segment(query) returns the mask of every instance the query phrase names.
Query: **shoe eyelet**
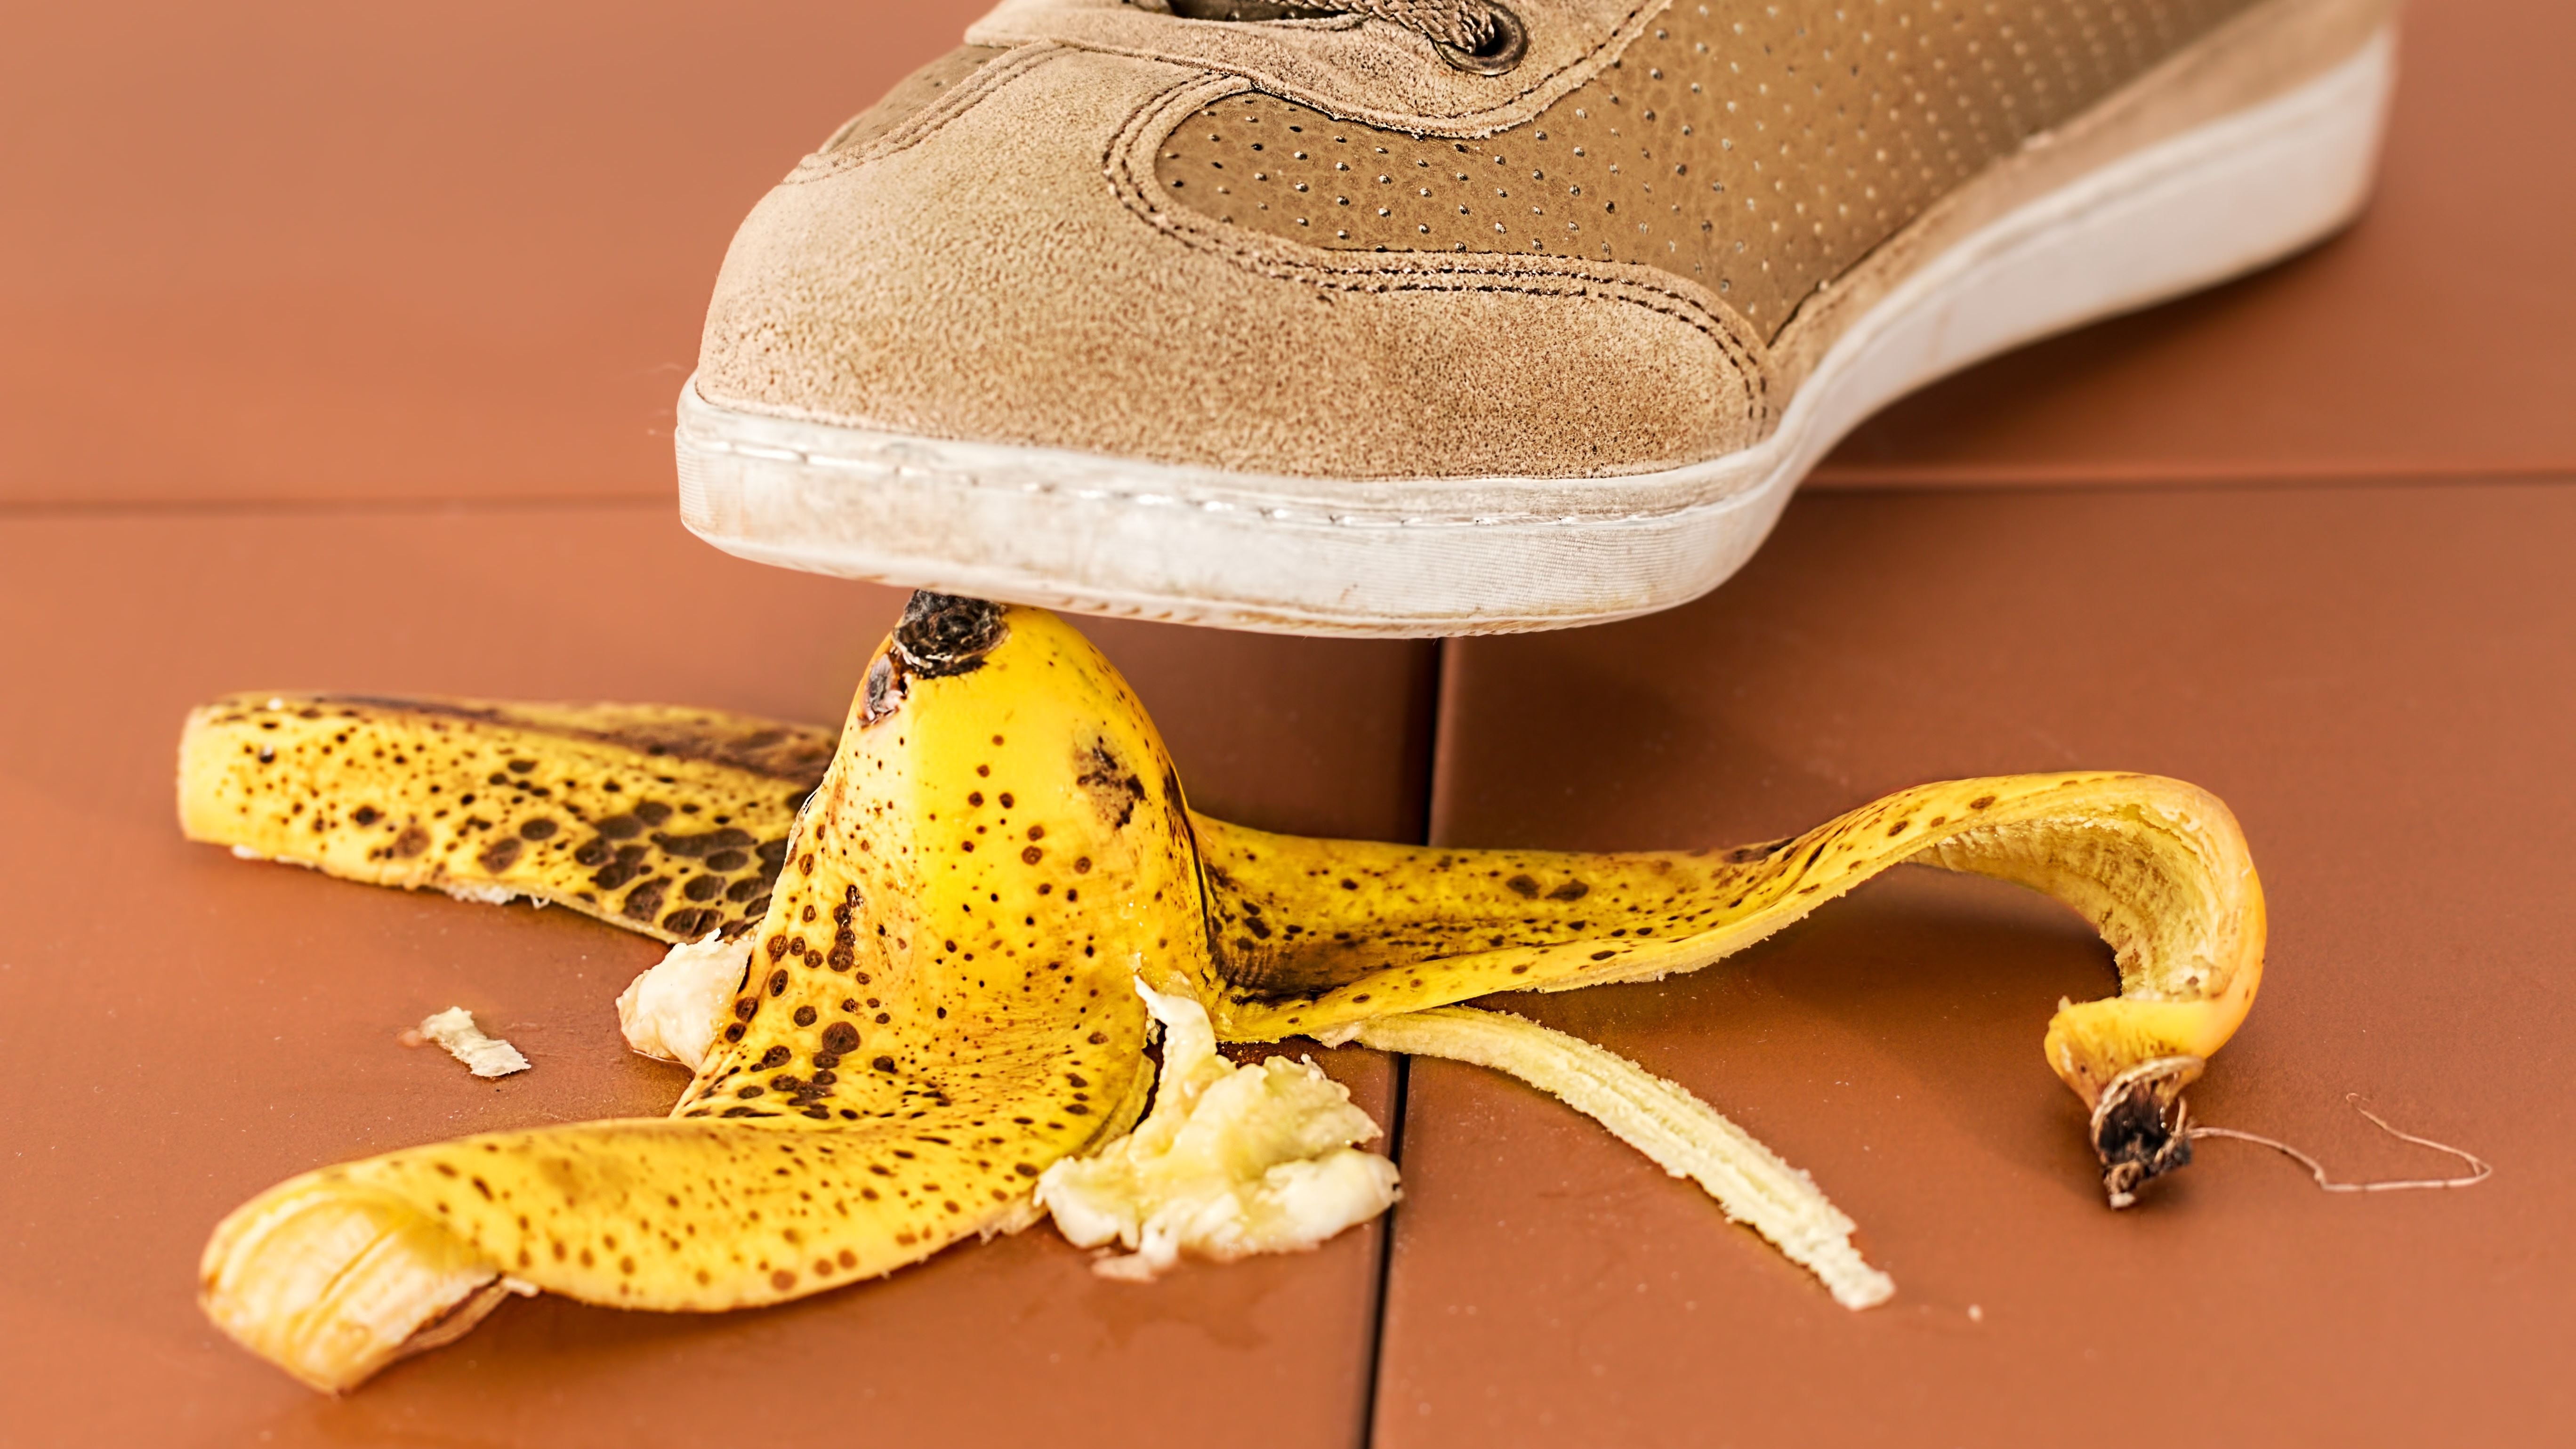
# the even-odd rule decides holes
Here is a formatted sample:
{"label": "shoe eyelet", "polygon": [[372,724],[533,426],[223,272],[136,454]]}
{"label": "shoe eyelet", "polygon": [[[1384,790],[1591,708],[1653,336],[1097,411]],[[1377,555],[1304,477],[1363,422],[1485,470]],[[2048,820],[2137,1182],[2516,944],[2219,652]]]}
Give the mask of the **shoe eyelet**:
{"label": "shoe eyelet", "polygon": [[1455,69],[1476,75],[1499,76],[1517,67],[1527,51],[1527,31],[1522,21],[1512,10],[1494,0],[1485,0],[1491,24],[1484,43],[1474,50],[1437,41],[1432,44],[1443,60]]}

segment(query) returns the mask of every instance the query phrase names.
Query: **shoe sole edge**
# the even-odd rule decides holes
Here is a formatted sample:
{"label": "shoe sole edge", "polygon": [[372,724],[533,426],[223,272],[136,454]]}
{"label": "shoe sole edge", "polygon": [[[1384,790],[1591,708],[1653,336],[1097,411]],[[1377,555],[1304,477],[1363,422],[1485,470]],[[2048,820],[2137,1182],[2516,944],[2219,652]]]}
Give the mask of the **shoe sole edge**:
{"label": "shoe sole edge", "polygon": [[1716,587],[1754,553],[1803,476],[1856,424],[1895,398],[1992,355],[2072,327],[2198,290],[2289,256],[2347,225],[2367,201],[2395,68],[2393,25],[2334,67],[2272,98],[2143,147],[2009,212],[1926,261],[1860,316],[1818,362],[1770,437],[1751,448],[1666,471],[1604,477],[1339,480],[1264,475],[1036,447],[938,439],[728,410],[683,387],[675,436],[683,523],[710,544],[747,559],[815,572],[1110,615],[1289,633],[1421,636],[1522,632],[1603,622],[1672,607]]}

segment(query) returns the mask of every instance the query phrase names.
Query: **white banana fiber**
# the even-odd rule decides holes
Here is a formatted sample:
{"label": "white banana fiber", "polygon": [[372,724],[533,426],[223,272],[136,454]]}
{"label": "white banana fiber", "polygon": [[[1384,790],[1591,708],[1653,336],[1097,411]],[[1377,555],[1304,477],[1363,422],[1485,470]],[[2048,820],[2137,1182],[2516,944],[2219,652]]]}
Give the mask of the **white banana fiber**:
{"label": "white banana fiber", "polygon": [[1358,1024],[1350,1038],[1376,1049],[1468,1062],[1509,1074],[1556,1096],[1598,1122],[1676,1177],[1690,1177],[1711,1195],[1730,1218],[1752,1227],[1820,1279],[1837,1300],[1855,1311],[1885,1302],[1895,1291],[1893,1280],[1864,1261],[1849,1239],[1856,1225],[1829,1201],[1811,1179],[1690,1092],[1601,1047],[1511,1014],[1448,1006]]}
{"label": "white banana fiber", "polygon": [[417,1029],[421,1039],[438,1044],[479,1078],[495,1078],[529,1070],[532,1064],[512,1044],[484,1033],[466,1008],[458,1006],[428,1017]]}

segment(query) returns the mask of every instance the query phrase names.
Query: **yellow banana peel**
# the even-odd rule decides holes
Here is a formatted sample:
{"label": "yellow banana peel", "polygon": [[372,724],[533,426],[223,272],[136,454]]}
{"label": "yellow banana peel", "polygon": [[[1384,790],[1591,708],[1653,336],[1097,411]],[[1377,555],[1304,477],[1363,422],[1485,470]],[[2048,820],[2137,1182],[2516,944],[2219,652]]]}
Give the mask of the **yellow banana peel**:
{"label": "yellow banana peel", "polygon": [[[1792,839],[1733,850],[1614,854],[1445,849],[1273,836],[1192,813],[1144,706],[1081,635],[1044,611],[922,593],[872,660],[837,744],[823,731],[684,709],[240,695],[193,713],[181,747],[180,816],[190,837],[355,879],[564,904],[668,941],[732,940],[743,970],[673,1115],[482,1135],[312,1172],[262,1194],[220,1224],[203,1258],[203,1304],[225,1331],[319,1389],[344,1390],[399,1356],[461,1334],[505,1292],[542,1290],[618,1307],[704,1311],[779,1302],[894,1270],[960,1240],[1034,1222],[1041,1177],[1124,1136],[1154,1093],[1145,992],[1192,1004],[1222,1041],[1314,1036],[1486,1063],[1566,1097],[1808,1265],[1852,1307],[1883,1300],[1890,1286],[1849,1249],[1850,1225],[1808,1180],[1687,1093],[1587,1043],[1459,1003],[1493,993],[1651,979],[1722,960],[1899,862],[2013,879],[2063,900],[2095,924],[2116,952],[2119,995],[2060,1007],[2043,1045],[2049,1064],[2087,1104],[2112,1204],[2189,1157],[2178,1095],[2242,1020],[2259,983],[2265,927],[2261,890],[2233,816],[2207,792],[2155,776],[2098,772],[1953,781],[1896,793]],[[1139,1137],[1114,1171],[1056,1172],[1062,1184],[1179,1180]],[[1267,1199],[1192,1182],[1190,1200],[1237,1212]],[[1344,1151],[1362,1133],[1342,1122],[1317,1150]]]}
{"label": "yellow banana peel", "polygon": [[746,931],[765,914],[796,811],[833,756],[831,732],[720,713],[649,705],[524,704],[339,695],[239,695],[193,710],[183,731],[179,769],[180,822],[189,838],[228,845],[239,855],[300,863],[357,882],[439,890],[492,904],[519,897],[565,906],[669,942],[697,939],[712,930]]}

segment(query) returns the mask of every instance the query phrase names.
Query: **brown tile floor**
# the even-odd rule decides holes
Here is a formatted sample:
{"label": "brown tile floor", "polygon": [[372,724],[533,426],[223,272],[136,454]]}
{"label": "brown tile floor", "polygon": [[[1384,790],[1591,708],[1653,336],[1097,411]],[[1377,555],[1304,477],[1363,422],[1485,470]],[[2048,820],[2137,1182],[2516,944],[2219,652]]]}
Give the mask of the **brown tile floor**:
{"label": "brown tile floor", "polygon": [[671,497],[670,415],[694,358],[708,285],[741,216],[809,148],[920,62],[947,49],[984,5],[976,0],[756,0],[745,4],[390,0],[356,7],[316,0],[116,0],[13,14],[0,79],[0,337],[0,503],[231,499]]}
{"label": "brown tile floor", "polygon": [[[171,749],[188,704],[232,688],[317,686],[529,697],[659,698],[831,721],[901,596],[740,563],[708,551],[652,506],[0,520],[0,822],[0,1057],[12,1064],[0,1153],[0,1444],[702,1444],[742,1433],[748,1396],[762,1436],[802,1444],[858,1422],[895,1441],[994,1443],[1013,1412],[1042,1414],[1049,1443],[1134,1445],[1140,1425],[1222,1422],[1247,1398],[1266,1407],[1233,1441],[1329,1449],[1351,1443],[1363,1423],[1381,1239],[1372,1227],[1305,1258],[1185,1272],[1150,1289],[1104,1283],[1051,1231],[955,1252],[887,1282],[768,1312],[695,1319],[623,1314],[550,1300],[508,1305],[459,1352],[416,1359],[345,1401],[321,1400],[226,1343],[194,1308],[194,1263],[212,1222],[261,1187],[315,1165],[489,1127],[665,1111],[683,1079],[621,1049],[611,1001],[659,947],[567,913],[486,907],[353,885],[180,842],[172,825]],[[1418,838],[1429,646],[1322,644],[1125,624],[1094,630],[1152,705],[1203,808],[1272,827]],[[425,1013],[461,1002],[529,1052],[537,1070],[488,1086],[393,1038]],[[1384,1058],[1349,1049],[1324,1059],[1383,1122],[1393,1080]]]}
{"label": "brown tile floor", "polygon": [[[2276,936],[2266,1000],[2194,1100],[2211,1118],[2287,1135],[2357,1173],[2419,1169],[2341,1109],[2344,1090],[2496,1159],[2498,1179],[2467,1194],[2327,1199],[2257,1150],[2225,1143],[2136,1214],[2094,1203],[2071,1107],[2034,1050],[2054,998],[2100,987],[2099,948],[2045,904],[1948,878],[1892,879],[1737,964],[1684,981],[1538,1004],[1704,1090],[1834,1190],[1904,1293],[1856,1317],[1595,1130],[1522,1091],[1437,1062],[1412,1071],[1398,1240],[1381,1320],[1376,1229],[1303,1260],[1194,1271],[1142,1294],[1096,1283],[1044,1233],[957,1254],[884,1284],[769,1313],[674,1321],[531,1303],[345,1401],[320,1402],[219,1340],[188,1298],[205,1228],[246,1193],[312,1162],[497,1123],[658,1108],[677,1083],[619,1051],[602,1003],[653,950],[586,921],[362,889],[185,846],[169,825],[169,747],[189,701],[257,683],[662,698],[832,719],[894,596],[736,564],[689,541],[669,518],[666,425],[708,279],[737,217],[798,151],[956,35],[980,4],[885,0],[750,7],[128,3],[19,17],[1,63],[0,475],[0,1054],[17,1066],[0,1140],[0,1443],[705,1442],[756,1384],[767,1431],[797,1442],[834,1430],[1091,1443],[1762,1443],[2044,1441],[2142,1429],[2218,1442],[2516,1440],[2575,1406],[2542,1355],[2568,1335],[2574,1271],[2556,1241],[2571,919],[2556,878],[2570,789],[2571,655],[2576,287],[2560,260],[2576,197],[2553,149],[2576,115],[2554,61],[2576,37],[2554,0],[2418,3],[2381,206],[2348,239],[2263,277],[2000,360],[1895,408],[1850,441],[1819,482],[1919,488],[1810,495],[1743,580],[1688,611],[1586,635],[1458,646],[1447,657],[1438,831],[1452,841],[1662,845],[1771,835],[1911,778],[2108,760],[2202,779],[2242,811],[2268,875]],[[1163,721],[1199,804],[1259,825],[1405,839],[1423,830],[1433,651],[1097,626]],[[386,1038],[451,1000],[489,1012],[541,1065],[488,1093]],[[1381,1111],[1400,1088],[1381,1060],[1346,1052],[1330,1063]]]}
{"label": "brown tile floor", "polygon": [[2576,1267],[2556,1223],[2576,1176],[2558,1126],[2576,1107],[2566,1062],[2576,1010],[2560,976],[2576,948],[2564,822],[2576,813],[2576,604],[2567,584],[2576,486],[2442,486],[1809,495],[1743,575],[1695,607],[1595,631],[1450,645],[1433,834],[1440,842],[1589,848],[1698,846],[1779,838],[1899,785],[1963,775],[2113,766],[2191,778],[2232,803],[2263,867],[2272,927],[2262,1001],[2190,1099],[2204,1120],[2288,1138],[2350,1175],[2440,1175],[2449,1161],[2381,1139],[2343,1105],[2353,1091],[2403,1126],[2485,1154],[2497,1175],[2469,1192],[2330,1197],[2265,1150],[2223,1141],[2125,1215],[2102,1206],[2077,1104],[2037,1050],[2057,1000],[2109,994],[2109,957],[2080,919],[1993,881],[1901,872],[1735,961],[1668,982],[1514,1001],[1514,1008],[1601,1041],[1698,1091],[1817,1179],[1862,1226],[1865,1251],[1900,1284],[1891,1305],[1853,1315],[1702,1198],[1545,1098],[1485,1073],[1438,1062],[1412,1064],[1376,1420],[1379,1449],[1528,1442],[1863,1445],[2039,1443],[2178,1432],[2197,1445],[2542,1443],[2576,1408],[2558,1350],[2576,1329]]}

